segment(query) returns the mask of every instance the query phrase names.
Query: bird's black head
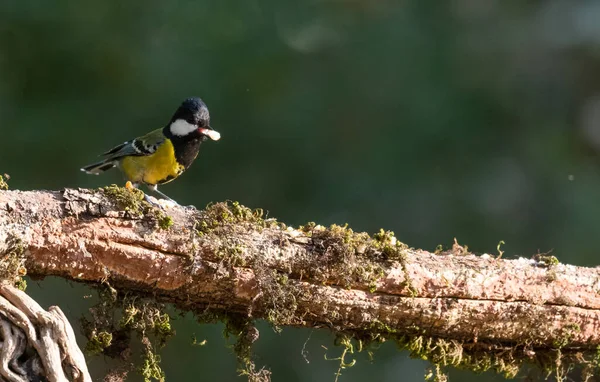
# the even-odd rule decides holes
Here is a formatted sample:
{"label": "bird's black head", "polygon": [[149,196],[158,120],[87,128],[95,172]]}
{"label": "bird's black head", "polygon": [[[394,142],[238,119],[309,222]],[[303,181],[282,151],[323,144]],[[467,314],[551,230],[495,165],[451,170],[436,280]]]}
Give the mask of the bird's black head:
{"label": "bird's black head", "polygon": [[182,138],[189,136],[205,136],[207,131],[212,130],[210,126],[210,118],[208,109],[204,102],[199,98],[193,97],[185,100],[179,107],[174,114],[165,130],[166,135]]}

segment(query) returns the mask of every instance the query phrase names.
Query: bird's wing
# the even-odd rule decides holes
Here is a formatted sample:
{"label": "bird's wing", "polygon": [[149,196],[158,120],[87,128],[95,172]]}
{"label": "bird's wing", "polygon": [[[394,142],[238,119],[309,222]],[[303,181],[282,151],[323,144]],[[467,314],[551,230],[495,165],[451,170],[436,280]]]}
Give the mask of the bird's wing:
{"label": "bird's wing", "polygon": [[100,155],[107,157],[107,159],[118,159],[127,156],[145,156],[150,155],[155,152],[160,145],[164,142],[166,138],[163,133],[162,128],[153,131],[145,135],[123,143]]}

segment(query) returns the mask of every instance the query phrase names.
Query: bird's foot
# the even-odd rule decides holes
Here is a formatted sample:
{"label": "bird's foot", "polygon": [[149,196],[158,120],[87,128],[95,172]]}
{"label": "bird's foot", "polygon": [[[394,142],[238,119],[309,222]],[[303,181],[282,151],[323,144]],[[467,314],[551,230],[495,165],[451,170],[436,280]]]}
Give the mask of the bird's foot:
{"label": "bird's foot", "polygon": [[178,203],[172,200],[160,199],[144,194],[144,199],[150,204],[163,210],[165,210],[168,208],[172,208],[180,205]]}
{"label": "bird's foot", "polygon": [[172,200],[158,199],[159,204],[164,208],[172,208],[180,206],[176,201]]}
{"label": "bird's foot", "polygon": [[155,198],[144,193],[144,200],[155,207],[157,207],[163,210],[165,210],[165,208],[160,204],[159,200]]}

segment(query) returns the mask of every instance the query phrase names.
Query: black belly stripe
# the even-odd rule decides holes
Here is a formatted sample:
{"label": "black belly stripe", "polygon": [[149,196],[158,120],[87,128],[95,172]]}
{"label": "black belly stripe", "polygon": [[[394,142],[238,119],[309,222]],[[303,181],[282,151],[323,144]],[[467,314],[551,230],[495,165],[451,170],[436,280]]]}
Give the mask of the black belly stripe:
{"label": "black belly stripe", "polygon": [[205,136],[198,133],[199,134],[189,134],[193,137],[174,138],[176,137],[171,138],[173,145],[177,162],[185,169],[189,167],[198,155],[200,145],[205,138]]}
{"label": "black belly stripe", "polygon": [[167,183],[176,178],[176,176],[168,175],[170,176],[168,176],[164,179],[161,180],[156,183],[158,184],[162,184]]}
{"label": "black belly stripe", "polygon": [[159,184],[166,183],[176,178],[189,167],[198,155],[200,144],[208,138],[197,130],[185,136],[181,137],[174,135],[171,133],[168,125],[163,128],[163,134],[170,140],[173,145],[176,161],[181,167],[175,176],[171,175],[160,181]]}

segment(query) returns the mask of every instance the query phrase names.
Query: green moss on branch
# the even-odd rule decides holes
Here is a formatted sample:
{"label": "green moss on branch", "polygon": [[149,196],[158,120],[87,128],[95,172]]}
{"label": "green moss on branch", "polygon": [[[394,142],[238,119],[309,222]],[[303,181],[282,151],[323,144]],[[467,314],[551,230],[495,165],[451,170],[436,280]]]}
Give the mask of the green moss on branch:
{"label": "green moss on branch", "polygon": [[8,190],[9,187],[7,181],[11,178],[7,175],[9,174],[4,174],[4,176],[0,175],[0,190]]}

